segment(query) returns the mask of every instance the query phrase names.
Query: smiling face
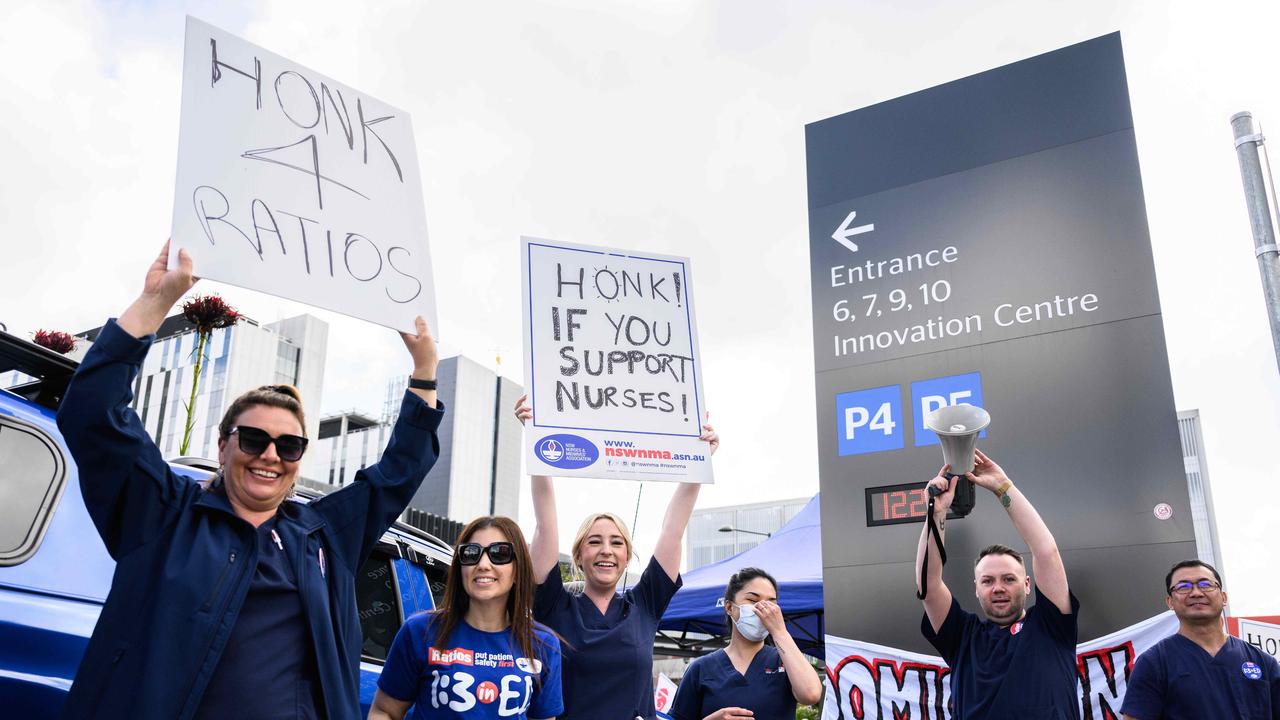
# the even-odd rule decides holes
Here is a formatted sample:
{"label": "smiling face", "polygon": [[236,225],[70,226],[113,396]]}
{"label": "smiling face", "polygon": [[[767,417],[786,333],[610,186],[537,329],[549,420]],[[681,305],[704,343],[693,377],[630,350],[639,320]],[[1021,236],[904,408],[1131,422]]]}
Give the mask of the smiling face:
{"label": "smiling face", "polygon": [[[238,434],[219,440],[219,456],[223,471],[226,492],[234,508],[255,512],[274,511],[289,494],[296,480],[300,463],[281,460],[274,441],[259,455],[247,454],[240,450]],[[282,408],[257,405],[244,410],[235,420],[235,426],[247,426],[259,428],[273,437],[287,434],[302,435],[304,430],[294,414]]]}
{"label": "smiling face", "polygon": [[[1184,625],[1203,625],[1219,623],[1227,600],[1227,594],[1219,588],[1205,590],[1194,586],[1187,594],[1172,593],[1167,596],[1166,603]],[[1208,568],[1201,566],[1191,566],[1178,569],[1173,573],[1170,586],[1183,582],[1196,583],[1204,579],[1217,584],[1213,574]]]}
{"label": "smiling face", "polygon": [[[511,563],[496,565],[492,563],[486,551],[476,565],[461,565],[461,578],[465,592],[473,602],[495,602],[505,603],[513,585],[517,559]],[[473,533],[464,543],[476,543],[485,548],[493,543],[510,541],[505,534],[495,527],[483,527]]]}
{"label": "smiling face", "polygon": [[575,561],[582,570],[588,584],[601,588],[614,588],[620,580],[628,563],[629,555],[627,540],[615,522],[607,518],[597,518],[590,526],[575,551]]}
{"label": "smiling face", "polygon": [[1031,587],[1030,579],[1021,563],[1009,555],[993,553],[983,557],[975,566],[975,593],[986,616],[994,623],[1004,626],[1011,625],[1022,618]]}

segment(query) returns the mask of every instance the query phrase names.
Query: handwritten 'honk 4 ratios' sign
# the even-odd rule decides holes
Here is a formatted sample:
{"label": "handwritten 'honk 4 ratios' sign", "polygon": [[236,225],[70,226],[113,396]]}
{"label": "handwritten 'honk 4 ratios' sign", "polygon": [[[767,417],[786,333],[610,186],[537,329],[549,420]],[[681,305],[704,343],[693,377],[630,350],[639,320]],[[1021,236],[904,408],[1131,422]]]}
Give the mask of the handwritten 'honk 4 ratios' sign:
{"label": "handwritten 'honk 4 ratios' sign", "polygon": [[197,275],[317,306],[398,329],[413,330],[413,318],[421,313],[436,330],[434,293],[417,157],[408,113],[191,17],[187,18],[178,167],[171,242],[192,254]]}

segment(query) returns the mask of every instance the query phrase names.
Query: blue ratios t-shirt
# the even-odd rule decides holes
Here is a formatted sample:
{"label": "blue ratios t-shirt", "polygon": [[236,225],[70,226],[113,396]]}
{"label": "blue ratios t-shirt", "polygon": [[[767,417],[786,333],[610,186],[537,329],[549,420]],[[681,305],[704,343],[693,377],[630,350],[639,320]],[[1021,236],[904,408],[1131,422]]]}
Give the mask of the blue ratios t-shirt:
{"label": "blue ratios t-shirt", "polygon": [[791,684],[779,653],[775,647],[765,644],[753,657],[744,675],[738,672],[725,650],[721,649],[693,661],[686,670],[680,683],[669,714],[676,720],[699,720],[723,708],[738,707],[753,711],[753,720],[794,720],[797,705]]}
{"label": "blue ratios t-shirt", "polygon": [[1036,588],[1036,602],[1018,623],[1003,627],[963,610],[954,596],[950,610],[938,632],[934,633],[927,614],[922,618],[921,631],[950,667],[953,720],[998,720],[1032,718],[1039,720],[1080,720],[1076,655],[1079,603],[1075,595],[1070,595],[1071,614],[1064,614]]}
{"label": "blue ratios t-shirt", "polygon": [[1138,657],[1128,682],[1121,712],[1140,720],[1202,720],[1206,718],[1230,718],[1234,720],[1280,720],[1280,662],[1253,646],[1235,637],[1229,637],[1226,644],[1213,656],[1188,638],[1176,634],[1162,640]]}
{"label": "blue ratios t-shirt", "polygon": [[378,682],[379,689],[396,699],[414,702],[414,720],[551,718],[562,713],[559,640],[543,626],[535,625],[535,651],[540,657],[527,659],[509,630],[494,632],[480,631],[463,622],[457,625],[441,648],[437,643],[435,616],[431,613],[422,613],[409,618],[397,633]]}

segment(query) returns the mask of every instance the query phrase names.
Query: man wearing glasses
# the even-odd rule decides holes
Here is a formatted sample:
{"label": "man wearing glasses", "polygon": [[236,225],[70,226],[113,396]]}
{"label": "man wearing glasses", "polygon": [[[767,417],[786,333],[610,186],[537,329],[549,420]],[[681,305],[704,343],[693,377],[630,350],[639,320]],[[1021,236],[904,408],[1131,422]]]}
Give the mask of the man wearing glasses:
{"label": "man wearing glasses", "polygon": [[1222,613],[1228,598],[1215,568],[1196,559],[1177,563],[1166,577],[1166,603],[1179,619],[1179,632],[1163,640],[1137,658],[1121,710],[1126,720],[1171,720],[1221,718],[1235,720],[1280,720],[1280,663],[1254,646],[1228,634],[1223,630]]}

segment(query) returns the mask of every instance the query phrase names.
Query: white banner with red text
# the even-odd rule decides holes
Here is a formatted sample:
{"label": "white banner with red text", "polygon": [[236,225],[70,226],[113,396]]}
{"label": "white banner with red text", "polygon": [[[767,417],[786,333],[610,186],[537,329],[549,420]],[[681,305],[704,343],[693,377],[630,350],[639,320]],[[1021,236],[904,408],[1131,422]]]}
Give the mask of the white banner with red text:
{"label": "white banner with red text", "polygon": [[[939,657],[916,654],[883,646],[826,635],[827,683],[822,720],[897,720],[904,717],[937,720],[949,719],[950,683],[949,670]],[[1177,632],[1179,623],[1171,611],[1077,646],[1077,668],[1083,720],[1117,719],[1136,657],[1162,639]]]}

